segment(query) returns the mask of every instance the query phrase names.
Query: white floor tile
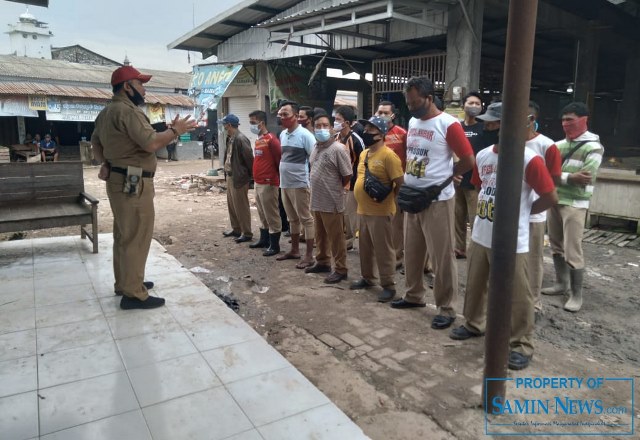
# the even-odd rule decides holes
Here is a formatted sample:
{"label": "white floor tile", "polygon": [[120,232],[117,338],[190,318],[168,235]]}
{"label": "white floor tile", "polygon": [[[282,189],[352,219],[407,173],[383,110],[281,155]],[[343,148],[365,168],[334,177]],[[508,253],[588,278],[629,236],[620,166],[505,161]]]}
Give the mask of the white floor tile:
{"label": "white floor tile", "polygon": [[95,293],[93,289],[93,285],[89,282],[84,284],[62,285],[52,285],[36,284],[35,291],[35,303],[37,307],[60,304],[77,301],[96,299]]}
{"label": "white floor tile", "polygon": [[38,386],[37,375],[37,366],[36,355],[28,357],[0,362],[0,397],[36,390]]}
{"label": "white floor tile", "polygon": [[30,329],[32,330],[27,330],[0,335],[0,361],[21,358],[35,355],[36,351],[36,330]]}
{"label": "white floor tile", "polygon": [[27,257],[10,260],[5,260],[0,257],[0,280],[3,284],[10,281],[17,280],[33,280],[33,265],[31,257]]}
{"label": "white floor tile", "polygon": [[151,364],[198,352],[184,332],[179,332],[166,332],[137,336],[116,341],[118,345],[121,355],[127,369],[135,368],[141,366]]}
{"label": "white floor tile", "polygon": [[137,410],[110,417],[71,428],[40,437],[41,440],[152,440],[151,436],[141,411]]}
{"label": "white floor tile", "polygon": [[223,383],[228,383],[258,375],[264,373],[292,366],[285,358],[262,339],[255,340],[203,352],[201,353],[213,370]]}
{"label": "white floor tile", "polygon": [[123,339],[135,336],[151,333],[174,331],[181,331],[180,326],[165,307],[149,310],[145,310],[141,313],[131,314],[131,313],[115,315],[107,318],[110,328],[115,339]]}
{"label": "white floor tile", "polygon": [[34,284],[32,274],[28,278],[24,277],[20,277],[12,278],[3,282],[2,287],[2,291],[0,294],[1,304],[7,302],[4,297],[12,298],[16,296],[33,296],[34,290]]}
{"label": "white floor tile", "polygon": [[120,355],[114,342],[109,340],[108,342],[60,351],[46,353],[38,357],[38,375],[40,388],[44,388],[125,370]]}
{"label": "white floor tile", "polygon": [[292,415],[329,403],[329,399],[316,388],[299,372],[295,368],[291,367],[231,383],[226,386],[229,391],[253,423],[258,426],[273,422]]}
{"label": "white floor tile", "polygon": [[167,307],[170,313],[174,316],[177,321],[183,325],[191,325],[204,322],[210,322],[218,319],[221,317],[226,317],[235,313],[216,297],[208,300],[209,301],[187,304],[168,304]]}
{"label": "white floor tile", "polygon": [[108,325],[104,317],[99,317],[93,319],[55,326],[37,329],[38,353],[44,353],[91,345],[111,341],[112,339]]}
{"label": "white floor tile", "polygon": [[184,325],[189,336],[198,350],[203,351],[212,349],[228,345],[254,340],[261,337],[239,317],[236,316],[237,320],[232,317],[227,317],[224,319],[218,319],[208,322],[203,322],[192,325]]}
{"label": "white floor tile", "polygon": [[238,405],[222,386],[213,389],[193,394],[145,408],[143,411],[154,440],[174,440],[178,439],[201,440],[221,440],[253,428],[252,424],[243,413]]}
{"label": "white floor tile", "polygon": [[92,300],[78,301],[61,304],[39,307],[36,310],[36,324],[38,328],[46,327],[86,320],[94,319],[102,316],[102,310],[97,299]]}
{"label": "white floor tile", "polygon": [[168,305],[197,304],[214,300],[218,298],[205,286],[198,281],[193,281],[192,283],[186,284],[182,287],[159,287],[155,290],[157,295],[165,298]]}
{"label": "white floor tile", "polygon": [[130,379],[141,406],[144,407],[182,396],[212,388],[222,384],[199,353],[186,356],[136,368],[128,371]]}
{"label": "white floor tile", "polygon": [[329,404],[313,409],[307,411],[258,428],[259,431],[265,440],[299,440],[303,439],[326,440],[340,440],[344,439],[355,440],[366,440],[368,438],[357,425],[356,425],[343,413],[334,404]]}
{"label": "white floor tile", "polygon": [[264,440],[263,438],[257,430],[251,430],[229,437],[228,437],[223,440]]}
{"label": "white floor tile", "polygon": [[133,410],[139,407],[125,371],[40,390],[39,394],[43,397],[40,401],[40,422],[41,434],[46,434]]}
{"label": "white floor tile", "polygon": [[13,310],[4,310],[4,307],[0,307],[0,334],[11,332],[27,330],[35,328],[35,309],[31,307],[23,309]]}
{"label": "white floor tile", "polygon": [[36,390],[31,392],[0,398],[0,436],[4,439],[19,440],[30,439],[38,436],[38,399]]}

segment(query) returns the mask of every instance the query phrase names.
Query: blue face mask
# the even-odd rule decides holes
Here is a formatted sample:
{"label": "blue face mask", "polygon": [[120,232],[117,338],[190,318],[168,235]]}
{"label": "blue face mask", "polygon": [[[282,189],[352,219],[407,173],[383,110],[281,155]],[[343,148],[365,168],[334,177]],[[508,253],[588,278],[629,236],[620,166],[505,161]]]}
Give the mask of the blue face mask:
{"label": "blue face mask", "polygon": [[329,129],[316,129],[314,133],[315,137],[318,142],[327,142],[330,138],[331,134]]}
{"label": "blue face mask", "polygon": [[259,125],[250,124],[250,129],[251,133],[255,134],[259,134],[260,132],[260,130]]}

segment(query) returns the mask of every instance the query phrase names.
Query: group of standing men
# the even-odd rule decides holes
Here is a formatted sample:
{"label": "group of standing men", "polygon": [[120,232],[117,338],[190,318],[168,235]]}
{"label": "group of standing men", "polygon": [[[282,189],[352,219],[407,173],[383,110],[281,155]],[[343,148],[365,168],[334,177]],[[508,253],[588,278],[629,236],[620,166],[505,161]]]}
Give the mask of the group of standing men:
{"label": "group of standing men", "polygon": [[[501,146],[497,136],[502,113],[501,103],[491,104],[482,116],[479,95],[472,93],[464,98],[465,119],[462,123],[436,106],[433,84],[427,77],[413,77],[405,85],[405,101],[411,116],[407,132],[394,124],[395,110],[391,102],[382,102],[373,118],[361,121],[362,135],[353,134],[354,112],[338,108],[335,122],[324,111],[304,110],[288,100],[281,105],[277,116],[283,129],[278,139],[267,131],[264,111],[250,113],[250,130],[258,136],[254,155],[248,139],[238,130],[239,119],[231,114],[220,120],[227,134],[227,147],[223,160],[228,183],[227,197],[232,230],[224,233],[240,243],[252,240],[248,193],[251,178],[256,182],[256,201],[261,223],[261,238],[250,246],[265,249],[263,255],[272,256],[280,253],[281,220],[278,211],[279,192],[290,224],[291,248],[277,259],[300,259],[296,267],[308,273],[329,273],[324,282],[337,283],[347,278],[347,233],[349,197],[354,196],[359,224],[361,278],[351,284],[351,289],[365,289],[380,283],[382,291],[377,299],[399,310],[426,306],[426,294],[423,272],[429,258],[435,273],[434,296],[438,310],[430,326],[435,329],[447,329],[457,319],[453,304],[458,288],[456,257],[468,257],[468,274],[464,308],[465,324],[451,331],[451,338],[462,339],[483,335],[486,318],[486,296],[492,241],[498,156]],[[531,102],[526,123],[529,129],[523,168],[509,362],[510,369],[526,369],[533,354],[534,306],[541,282],[543,222],[538,215],[549,209],[548,227],[557,282],[543,294],[570,294],[564,309],[575,312],[581,308],[584,267],[581,244],[582,228],[603,150],[598,137],[587,130],[588,107],[581,103],[571,103],[561,111],[565,139],[555,143],[537,132],[538,106]],[[138,106],[144,103],[145,83],[151,79],[130,66],[118,68],[112,75],[114,99],[98,116],[92,139],[96,157],[103,161],[99,177],[107,182],[107,191],[114,216],[114,288],[123,309],[160,307],[165,300],[147,295],[154,283],[143,279],[153,228],[153,181],[156,165],[155,152],[179,135],[194,130],[195,122],[177,117],[167,131],[156,133]],[[473,226],[470,246],[455,238],[456,200],[468,210],[457,219],[468,219]],[[395,300],[395,276],[400,248],[396,240],[403,233],[406,296]],[[304,229],[307,250],[303,258],[298,247]],[[398,205],[420,208],[399,212]],[[475,119],[485,121],[481,135]],[[482,135],[486,145],[477,142]],[[314,243],[318,249],[313,259]]]}

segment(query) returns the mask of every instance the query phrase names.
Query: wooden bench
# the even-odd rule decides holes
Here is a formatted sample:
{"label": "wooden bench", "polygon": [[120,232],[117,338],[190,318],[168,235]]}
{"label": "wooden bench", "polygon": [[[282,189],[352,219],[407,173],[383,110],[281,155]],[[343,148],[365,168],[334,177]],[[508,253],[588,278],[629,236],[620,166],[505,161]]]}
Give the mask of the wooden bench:
{"label": "wooden bench", "polygon": [[[97,199],[84,192],[83,170],[81,162],[51,162],[47,163],[0,163],[0,233],[80,225],[81,238],[88,238],[93,244],[93,253],[98,253]],[[88,224],[93,226],[90,234],[84,227]]]}

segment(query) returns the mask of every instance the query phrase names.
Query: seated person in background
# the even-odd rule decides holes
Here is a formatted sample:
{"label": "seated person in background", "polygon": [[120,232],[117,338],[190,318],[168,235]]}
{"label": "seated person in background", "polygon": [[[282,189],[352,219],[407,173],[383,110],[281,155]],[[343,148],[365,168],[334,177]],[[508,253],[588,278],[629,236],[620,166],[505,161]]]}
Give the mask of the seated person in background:
{"label": "seated person in background", "polygon": [[39,152],[40,145],[42,141],[41,138],[40,134],[36,133],[34,137],[30,142],[33,144],[34,148],[34,150],[36,150]]}
{"label": "seated person in background", "polygon": [[[44,140],[40,144],[41,162],[58,161],[59,151],[57,145],[53,139],[52,139],[50,134],[46,134]],[[38,135],[35,136],[38,137]]]}

